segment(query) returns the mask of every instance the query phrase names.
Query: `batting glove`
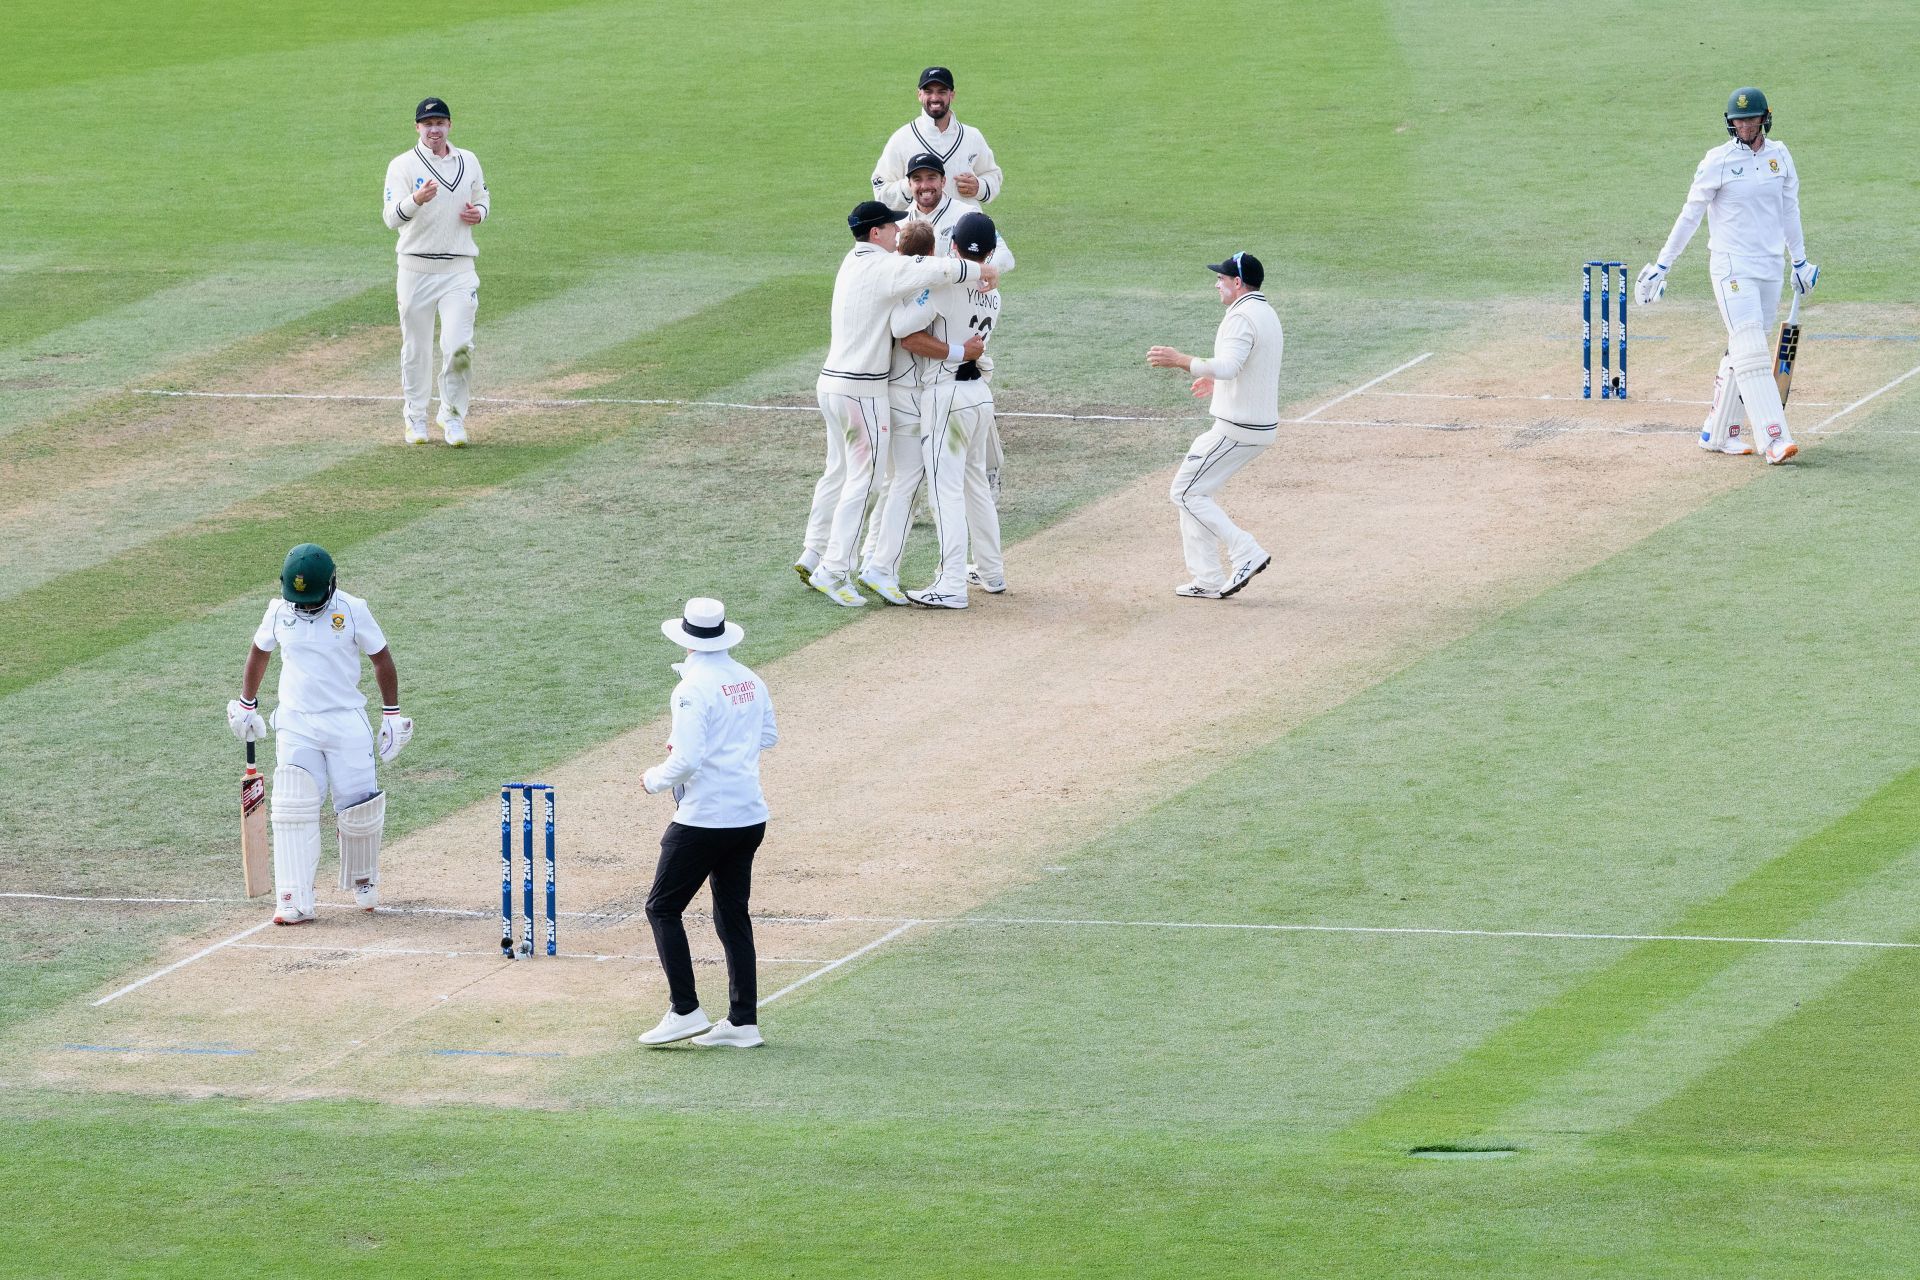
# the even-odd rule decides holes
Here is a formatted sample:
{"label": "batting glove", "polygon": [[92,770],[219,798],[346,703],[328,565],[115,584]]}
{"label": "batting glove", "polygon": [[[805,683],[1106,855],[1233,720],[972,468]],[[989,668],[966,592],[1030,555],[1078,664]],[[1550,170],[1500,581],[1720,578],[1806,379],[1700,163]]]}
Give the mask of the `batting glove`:
{"label": "batting glove", "polygon": [[1636,287],[1636,302],[1643,307],[1658,302],[1664,295],[1669,267],[1649,262],[1639,274]]}
{"label": "batting glove", "polygon": [[241,742],[250,742],[262,739],[266,734],[266,724],[257,711],[257,699],[233,699],[227,703],[227,718],[230,729]]}
{"label": "batting glove", "polygon": [[1819,266],[1803,260],[1793,264],[1793,278],[1796,292],[1802,295],[1812,292],[1820,273]]}
{"label": "batting glove", "polygon": [[398,705],[383,707],[383,716],[378,741],[378,754],[382,762],[388,762],[394,759],[412,738],[415,724],[411,718],[400,716]]}

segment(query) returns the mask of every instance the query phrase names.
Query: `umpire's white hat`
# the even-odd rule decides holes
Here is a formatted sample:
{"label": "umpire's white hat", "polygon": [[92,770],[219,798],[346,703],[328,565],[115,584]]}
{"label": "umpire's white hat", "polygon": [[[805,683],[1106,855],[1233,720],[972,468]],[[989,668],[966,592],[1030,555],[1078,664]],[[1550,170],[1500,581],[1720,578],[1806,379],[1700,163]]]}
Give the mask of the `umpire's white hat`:
{"label": "umpire's white hat", "polygon": [[719,600],[710,598],[694,598],[687,601],[682,617],[662,621],[661,629],[666,638],[686,649],[697,651],[724,651],[739,643],[744,637],[744,630],[736,624],[726,620],[724,606]]}

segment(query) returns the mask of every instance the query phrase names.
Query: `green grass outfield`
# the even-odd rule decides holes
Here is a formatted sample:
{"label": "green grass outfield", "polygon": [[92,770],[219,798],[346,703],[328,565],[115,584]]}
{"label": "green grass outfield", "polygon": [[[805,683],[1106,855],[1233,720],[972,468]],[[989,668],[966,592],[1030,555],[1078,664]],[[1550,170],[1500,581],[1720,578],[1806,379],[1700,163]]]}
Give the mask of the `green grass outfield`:
{"label": "green grass outfield", "polygon": [[[298,434],[264,411],[155,402],[136,387],[298,389],[299,357],[391,328],[391,237],[377,221],[376,188],[419,96],[445,95],[495,189],[497,218],[482,230],[481,391],[551,382],[623,397],[809,398],[842,218],[926,62],[947,61],[1009,173],[999,216],[1023,262],[1008,290],[1004,398],[1028,407],[1180,410],[1180,388],[1137,367],[1148,341],[1203,345],[1217,311],[1197,264],[1243,243],[1268,260],[1289,329],[1288,399],[1336,391],[1460,336],[1494,304],[1571,296],[1573,261],[1601,252],[1637,262],[1659,245],[1734,81],[1765,85],[1799,164],[1822,301],[1905,302],[1912,191],[1881,148],[1887,92],[1920,46],[1920,16],[1895,3],[1672,13],[1666,5],[1242,4],[894,8],[491,3],[432,19],[356,3],[306,15],[230,4],[31,6],[0,51],[9,145],[0,203],[0,890],[202,896],[229,891],[230,794],[182,780],[227,777],[236,753],[219,720],[285,543],[321,530],[390,632],[422,736],[394,772],[398,831],[433,822],[505,775],[560,761],[657,715],[670,674],[632,639],[698,589],[753,619],[756,664],[857,621],[812,608],[786,575],[819,451],[812,420],[635,407],[555,412],[464,456]],[[0,1088],[1,1274],[443,1274],[542,1266],[576,1274],[1142,1274],[1909,1275],[1916,1253],[1915,949],[984,922],[1101,920],[1920,942],[1920,752],[1914,745],[1913,401],[1886,396],[1798,470],[1767,476],[1255,752],[959,925],[925,927],[779,1007],[776,1050],[671,1069],[620,1059],[562,1112],[130,1100]],[[198,914],[134,920],[1,901],[0,1025],[29,1019],[139,965]],[[1009,529],[1023,535],[1173,459],[1184,425],[1013,427]],[[1501,1160],[1410,1160],[1417,1145],[1518,1147]],[[344,367],[385,390],[393,358],[384,340]],[[1704,294],[1704,238],[1676,273],[1675,297]],[[237,432],[253,455],[195,462]]]}

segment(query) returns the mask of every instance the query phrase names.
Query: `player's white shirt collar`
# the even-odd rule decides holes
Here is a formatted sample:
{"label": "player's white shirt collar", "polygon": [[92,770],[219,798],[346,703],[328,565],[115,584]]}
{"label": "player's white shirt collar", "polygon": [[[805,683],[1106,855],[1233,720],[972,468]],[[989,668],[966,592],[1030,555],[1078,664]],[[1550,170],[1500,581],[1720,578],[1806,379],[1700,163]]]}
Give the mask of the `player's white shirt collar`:
{"label": "player's white shirt collar", "polygon": [[935,133],[943,136],[951,129],[958,126],[958,122],[950,108],[945,118],[946,123],[945,127],[931,118],[923,109],[918,118],[917,123],[929,128]]}

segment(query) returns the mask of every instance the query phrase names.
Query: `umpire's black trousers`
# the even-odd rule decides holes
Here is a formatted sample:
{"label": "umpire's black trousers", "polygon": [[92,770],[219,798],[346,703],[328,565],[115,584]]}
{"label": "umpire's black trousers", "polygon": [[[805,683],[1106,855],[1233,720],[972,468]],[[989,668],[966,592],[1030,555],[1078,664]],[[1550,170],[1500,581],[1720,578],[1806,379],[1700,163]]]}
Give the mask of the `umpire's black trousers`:
{"label": "umpire's black trousers", "polygon": [[756,961],[748,903],[752,860],[765,835],[765,823],[736,828],[705,828],[688,826],[671,822],[661,840],[661,855],[645,909],[669,986],[673,1012],[684,1015],[699,1007],[691,955],[681,916],[703,882],[710,879],[715,928],[724,951],[729,975],[730,1008],[727,1020],[737,1026],[758,1024]]}

